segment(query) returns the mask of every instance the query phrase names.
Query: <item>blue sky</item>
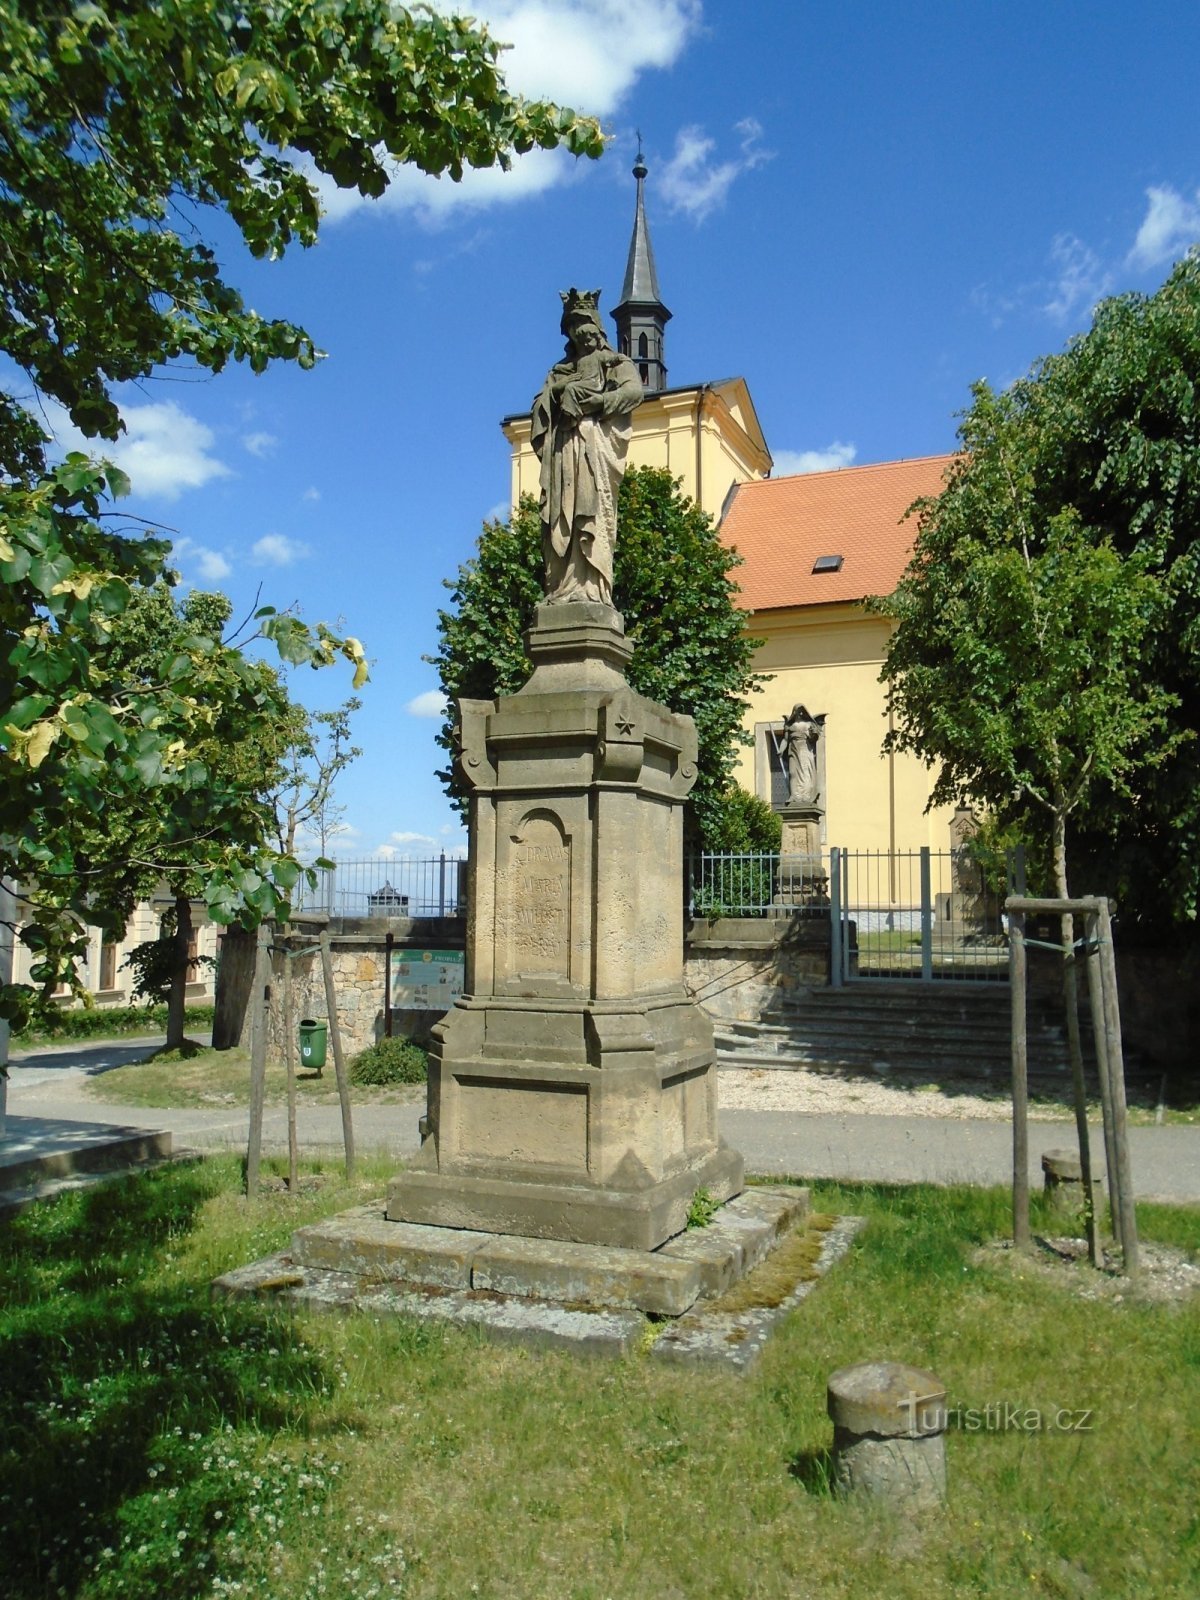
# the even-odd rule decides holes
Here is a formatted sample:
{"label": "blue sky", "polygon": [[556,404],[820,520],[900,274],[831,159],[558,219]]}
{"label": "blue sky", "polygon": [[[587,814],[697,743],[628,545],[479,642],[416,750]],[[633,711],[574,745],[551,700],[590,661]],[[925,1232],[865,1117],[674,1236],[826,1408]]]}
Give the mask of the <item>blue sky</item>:
{"label": "blue sky", "polygon": [[[227,227],[211,229],[228,276],[258,310],[303,322],[328,356],[313,372],[170,374],[123,395],[130,436],[115,454],[134,478],[132,509],[173,529],[185,581],[225,589],[244,611],[256,594],[362,637],[373,665],[355,735],[365,754],[339,787],[348,815],[340,855],[427,854],[465,842],[436,778],[433,651],[444,580],[470,555],[483,518],[507,502],[510,469],[499,417],[526,408],[560,347],[558,290],[602,285],[607,309],[618,296],[633,213],[635,129],[641,128],[648,167],[647,202],[663,297],[675,316],[666,333],[670,384],[745,376],[780,473],[947,451],[976,377],[1002,386],[1084,327],[1098,297],[1128,289],[1153,290],[1200,232],[1200,7],[1175,3],[947,3],[735,4],[733,0],[486,0],[469,8],[513,43],[509,83],[600,115],[612,144],[598,164],[538,153],[508,175],[474,175],[460,187],[406,173],[380,203],[331,193],[320,245],[270,265],[253,263]],[[349,672],[298,675],[292,692],[316,708],[349,694]]]}

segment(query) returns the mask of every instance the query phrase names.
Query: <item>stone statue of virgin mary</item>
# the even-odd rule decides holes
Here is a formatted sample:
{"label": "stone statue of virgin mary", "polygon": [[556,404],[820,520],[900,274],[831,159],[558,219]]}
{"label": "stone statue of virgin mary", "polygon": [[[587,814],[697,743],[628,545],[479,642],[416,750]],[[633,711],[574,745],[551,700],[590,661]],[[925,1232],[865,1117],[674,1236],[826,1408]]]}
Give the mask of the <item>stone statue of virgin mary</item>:
{"label": "stone statue of virgin mary", "polygon": [[546,600],[551,603],[598,600],[611,606],[618,491],[628,447],[631,413],[644,397],[641,381],[634,362],[614,351],[606,339],[598,308],[599,291],[581,292],[573,289],[563,295],[561,329],[567,340],[566,358],[553,367],[533,405],[531,444],[540,461],[540,499]]}

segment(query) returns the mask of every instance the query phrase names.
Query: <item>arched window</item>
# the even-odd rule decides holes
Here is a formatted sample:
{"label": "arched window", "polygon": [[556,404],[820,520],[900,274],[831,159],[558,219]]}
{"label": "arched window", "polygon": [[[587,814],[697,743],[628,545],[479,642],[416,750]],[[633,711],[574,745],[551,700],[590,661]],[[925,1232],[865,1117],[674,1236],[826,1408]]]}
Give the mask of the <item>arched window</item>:
{"label": "arched window", "polygon": [[638,354],[639,358],[646,358],[648,355],[648,341],[646,333],[642,333],[639,337],[638,344]]}

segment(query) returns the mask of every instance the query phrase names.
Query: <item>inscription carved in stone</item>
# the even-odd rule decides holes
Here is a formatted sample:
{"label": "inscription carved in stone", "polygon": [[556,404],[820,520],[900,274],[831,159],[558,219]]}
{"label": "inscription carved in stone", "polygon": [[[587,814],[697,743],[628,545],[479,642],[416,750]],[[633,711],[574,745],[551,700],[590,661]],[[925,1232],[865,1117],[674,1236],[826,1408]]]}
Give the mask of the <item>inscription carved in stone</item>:
{"label": "inscription carved in stone", "polygon": [[509,863],[509,919],[514,969],[522,975],[568,979],[570,918],[570,847],[555,819],[544,813],[529,817],[518,834],[513,835]]}

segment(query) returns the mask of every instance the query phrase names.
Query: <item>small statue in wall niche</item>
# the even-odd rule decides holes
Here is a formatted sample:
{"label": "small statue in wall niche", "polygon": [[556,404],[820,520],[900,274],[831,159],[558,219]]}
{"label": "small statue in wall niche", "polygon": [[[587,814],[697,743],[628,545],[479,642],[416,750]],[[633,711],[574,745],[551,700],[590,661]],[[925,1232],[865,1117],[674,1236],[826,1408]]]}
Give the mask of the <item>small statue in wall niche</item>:
{"label": "small statue in wall niche", "polygon": [[624,471],[631,427],[630,414],[644,397],[637,366],[609,346],[598,310],[599,291],[581,292],[573,289],[562,295],[563,309],[560,327],[567,340],[566,358],[553,367],[533,405],[531,443],[540,460],[540,499],[547,602],[598,601],[612,605],[613,562],[617,531],[617,493]]}
{"label": "small statue in wall niche", "polygon": [[815,806],[819,798],[817,763],[817,748],[824,729],[826,714],[811,715],[803,704],[798,703],[784,719],[782,730],[773,735],[777,751],[786,769],[788,785],[787,806]]}

